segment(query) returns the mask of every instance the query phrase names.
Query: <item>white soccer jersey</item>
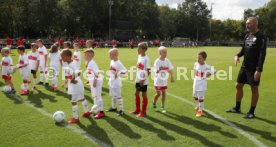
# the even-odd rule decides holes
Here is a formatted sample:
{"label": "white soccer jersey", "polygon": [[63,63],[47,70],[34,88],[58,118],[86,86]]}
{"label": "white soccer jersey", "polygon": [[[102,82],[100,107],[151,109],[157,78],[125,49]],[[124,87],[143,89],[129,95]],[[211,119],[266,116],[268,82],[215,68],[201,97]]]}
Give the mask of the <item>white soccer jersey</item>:
{"label": "white soccer jersey", "polygon": [[24,65],[28,65],[24,67],[23,67],[18,70],[20,70],[20,74],[23,75],[29,74],[30,73],[29,62],[28,58],[26,54],[22,54],[24,55],[20,55],[18,62],[18,66],[20,66],[20,67]]}
{"label": "white soccer jersey", "polygon": [[167,86],[167,78],[169,77],[168,72],[168,71],[173,70],[173,66],[170,61],[169,59],[165,58],[165,60],[160,60],[160,58],[159,58],[155,60],[154,65],[155,78],[154,79],[154,86]]}
{"label": "white soccer jersey", "polygon": [[[84,92],[84,88],[83,83],[79,76],[78,77],[79,69],[78,71],[77,66],[75,62],[71,62],[69,65],[68,63],[64,69],[65,77],[67,78],[68,82],[68,93],[69,95],[73,95],[80,94]],[[71,83],[71,81],[74,77],[77,82],[76,84]]]}
{"label": "white soccer jersey", "polygon": [[27,56],[28,56],[29,64],[31,70],[37,70],[37,66],[39,59],[40,61],[39,53],[38,52],[34,52],[30,51]]}
{"label": "white soccer jersey", "polygon": [[149,56],[143,56],[139,55],[138,57],[137,66],[136,81],[134,82],[138,83],[142,80],[146,80],[144,82],[144,85],[148,85],[147,69],[150,69],[150,61],[148,57]]}
{"label": "white soccer jersey", "polygon": [[200,65],[197,61],[194,65],[194,70],[195,74],[193,86],[193,90],[196,91],[206,91],[207,89],[207,74],[209,73],[214,74],[215,70],[214,68],[213,68],[209,65],[205,63],[204,65]]}
{"label": "white soccer jersey", "polygon": [[73,59],[76,63],[78,67],[79,70],[81,66],[81,55],[80,51],[75,51],[73,54]]}
{"label": "white soccer jersey", "polygon": [[109,81],[108,83],[110,88],[118,88],[122,87],[122,82],[120,77],[120,73],[124,72],[123,73],[127,72],[126,71],[126,68],[124,66],[119,60],[117,61],[111,60],[110,65],[110,76]]}
{"label": "white soccer jersey", "polygon": [[38,51],[40,59],[40,66],[45,66],[45,62],[46,58],[45,60],[45,55],[47,55],[47,50],[45,46],[44,46],[40,48],[39,46]]}
{"label": "white soccer jersey", "polygon": [[49,56],[48,57],[50,61],[50,67],[60,67],[60,62],[61,58],[59,50],[58,52],[54,53],[49,53]]}
{"label": "white soccer jersey", "polygon": [[2,69],[1,74],[4,75],[8,75],[8,71],[9,67],[13,65],[13,61],[11,57],[9,56],[5,57],[2,57],[1,66],[2,64]]}
{"label": "white soccer jersey", "polygon": [[92,83],[95,77],[95,75],[99,74],[98,75],[100,79],[99,69],[98,66],[94,60],[92,60],[88,62],[87,65],[87,75],[88,79],[90,82],[91,83]]}

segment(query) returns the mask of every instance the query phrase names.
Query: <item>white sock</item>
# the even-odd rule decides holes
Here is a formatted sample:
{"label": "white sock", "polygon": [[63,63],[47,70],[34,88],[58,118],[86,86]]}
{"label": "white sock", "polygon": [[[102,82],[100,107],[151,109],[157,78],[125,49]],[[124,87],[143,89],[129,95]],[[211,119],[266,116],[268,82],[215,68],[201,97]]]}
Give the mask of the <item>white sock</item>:
{"label": "white sock", "polygon": [[116,104],[117,98],[116,97],[112,97],[112,109],[115,109],[116,108]]}
{"label": "white sock", "polygon": [[119,107],[120,110],[123,111],[123,106],[124,108],[123,102],[123,98],[122,97],[118,97],[117,99]]}
{"label": "white sock", "polygon": [[73,117],[76,119],[78,119],[78,105],[73,105],[72,107],[73,113]]}
{"label": "white sock", "polygon": [[48,84],[48,74],[44,74],[46,84],[47,82]]}
{"label": "white sock", "polygon": [[85,98],[83,102],[82,100],[82,104],[84,111],[84,112],[88,112],[89,111],[86,99]]}
{"label": "white sock", "polygon": [[37,79],[35,78],[33,79],[34,85],[35,87],[37,84]]}
{"label": "white sock", "polygon": [[204,100],[201,102],[199,102],[199,111],[201,111],[202,113],[204,106]]}
{"label": "white sock", "polygon": [[52,80],[53,85],[56,87],[57,87],[58,83],[57,76],[54,76]]}
{"label": "white sock", "polygon": [[43,82],[44,80],[44,73],[40,73],[40,82]]}
{"label": "white sock", "polygon": [[97,98],[97,104],[99,108],[100,111],[103,111],[103,102],[101,97]]}

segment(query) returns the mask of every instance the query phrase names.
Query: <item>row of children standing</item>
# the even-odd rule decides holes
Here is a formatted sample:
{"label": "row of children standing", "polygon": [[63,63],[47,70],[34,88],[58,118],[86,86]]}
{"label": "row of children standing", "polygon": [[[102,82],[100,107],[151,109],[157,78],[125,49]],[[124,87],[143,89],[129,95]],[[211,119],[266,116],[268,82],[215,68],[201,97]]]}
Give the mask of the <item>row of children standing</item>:
{"label": "row of children standing", "polygon": [[[19,62],[14,69],[20,69],[20,73],[22,77],[23,81],[21,88],[20,94],[25,95],[29,94],[30,72],[33,76],[34,89],[35,91],[37,81],[36,72],[40,70],[40,82],[37,84],[44,84],[49,86],[47,72],[52,71],[52,87],[54,91],[58,91],[58,77],[61,65],[65,75],[65,82],[61,85],[67,88],[68,95],[71,95],[72,101],[73,118],[69,120],[69,124],[79,122],[77,102],[81,102],[84,110],[83,117],[90,117],[91,113],[88,108],[88,104],[84,96],[84,86],[80,77],[81,61],[81,54],[78,48],[78,43],[74,44],[74,54],[70,50],[71,42],[64,42],[63,46],[64,50],[60,50],[59,44],[55,44],[51,47],[49,56],[46,49],[41,40],[37,40],[37,42],[32,44],[32,50],[26,55],[24,46],[17,47],[19,55]],[[148,77],[150,74],[150,60],[146,53],[148,47],[147,43],[143,42],[138,44],[138,53],[137,70],[135,84],[135,103],[136,107],[134,111],[129,113],[142,117],[146,116],[146,112],[148,103],[147,89],[148,81]],[[109,55],[111,60],[110,65],[110,76],[108,84],[112,101],[112,106],[108,110],[108,112],[117,112],[119,116],[124,114],[123,108],[122,87],[122,82],[120,76],[127,74],[127,70],[119,59],[119,50],[115,48],[109,50]],[[161,47],[158,49],[160,56],[154,63],[154,71],[155,75],[154,82],[154,87],[156,91],[152,105],[153,105],[154,110],[157,110],[156,103],[159,97],[161,96],[161,109],[163,113],[166,113],[165,106],[165,101],[167,86],[166,72],[171,75],[171,82],[175,81],[173,74],[173,66],[167,56],[167,51],[166,47]],[[99,113],[94,116],[95,119],[99,119],[105,116],[101,94],[102,92],[102,85],[103,83],[99,68],[94,59],[95,52],[92,47],[92,43],[88,40],[86,43],[87,48],[84,52],[84,56],[86,65],[86,69],[88,80],[87,84],[90,84],[91,92],[95,105],[99,106]],[[206,52],[200,52],[198,55],[198,61],[195,65],[196,77],[194,83],[194,88],[193,95],[196,101],[197,116],[202,116],[204,98],[206,89],[202,89],[198,90],[198,83],[205,81],[207,77],[211,75],[210,66],[204,63],[207,56]],[[11,93],[15,93],[14,87],[11,81],[11,75],[4,73],[2,67],[2,76],[6,83],[6,85],[10,85],[12,89]],[[3,56],[2,62],[8,60],[12,66],[12,59],[8,56],[9,50],[5,47],[1,52]],[[50,59],[49,69],[47,67],[47,59]],[[116,104],[117,102],[119,106],[119,111],[117,111]],[[142,108],[141,105],[141,99],[140,94],[142,94]]]}

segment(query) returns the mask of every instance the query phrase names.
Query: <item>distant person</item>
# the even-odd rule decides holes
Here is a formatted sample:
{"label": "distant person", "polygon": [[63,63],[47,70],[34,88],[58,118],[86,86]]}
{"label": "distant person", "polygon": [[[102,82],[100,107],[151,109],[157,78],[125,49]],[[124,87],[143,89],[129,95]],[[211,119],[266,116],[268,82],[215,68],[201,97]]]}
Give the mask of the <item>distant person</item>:
{"label": "distant person", "polygon": [[259,87],[262,71],[263,73],[263,65],[265,60],[267,47],[266,45],[267,39],[265,35],[261,33],[258,27],[258,20],[254,17],[249,17],[246,22],[246,27],[249,32],[245,37],[244,39],[244,43],[240,52],[234,58],[236,67],[239,62],[240,62],[239,58],[243,56],[244,58],[237,80],[236,87],[236,106],[231,109],[230,109],[225,112],[236,113],[240,113],[241,111],[241,103],[243,96],[243,90],[244,84],[249,84],[251,87],[252,97],[251,102],[251,106],[248,113],[246,114],[244,118],[251,119],[255,117],[254,113],[256,108],[259,97]]}
{"label": "distant person", "polygon": [[40,82],[37,84],[43,85],[45,81],[46,86],[50,85],[48,83],[47,68],[46,70],[47,64],[47,57],[48,53],[46,48],[43,43],[41,39],[39,39],[36,41],[36,45],[37,44],[39,48],[38,47],[38,52],[40,56],[40,62],[39,66],[40,70]]}
{"label": "distant person", "polygon": [[6,42],[7,47],[11,48],[12,46],[13,41],[12,40],[11,38],[7,37]]}

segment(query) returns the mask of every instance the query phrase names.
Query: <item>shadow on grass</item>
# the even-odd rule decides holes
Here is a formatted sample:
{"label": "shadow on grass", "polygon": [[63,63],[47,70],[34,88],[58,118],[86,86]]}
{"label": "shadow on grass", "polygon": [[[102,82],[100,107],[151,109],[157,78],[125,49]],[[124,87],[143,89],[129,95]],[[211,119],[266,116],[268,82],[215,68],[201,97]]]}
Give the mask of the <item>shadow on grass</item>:
{"label": "shadow on grass", "polygon": [[[272,133],[267,131],[259,130],[258,130],[255,128],[248,126],[246,126],[246,125],[231,121],[230,122],[232,123],[244,130],[244,131],[254,133],[259,135],[263,138],[270,141],[275,142],[276,142],[276,137],[271,135],[273,134]],[[215,118],[210,114],[206,112],[205,112],[208,117],[208,118],[213,119],[213,120],[218,122],[222,123],[224,123],[220,121]],[[247,121],[254,121],[254,119],[250,120]],[[261,118],[257,118],[255,119],[259,119]],[[242,119],[244,119],[243,117]]]}
{"label": "shadow on grass", "polygon": [[93,118],[88,118],[91,123],[87,126],[84,125],[80,123],[77,123],[77,124],[80,128],[84,130],[89,134],[101,141],[111,146],[114,146],[113,142],[110,139],[107,134],[105,130],[101,128],[97,125],[97,121],[93,120]]}
{"label": "shadow on grass", "polygon": [[184,123],[188,125],[190,125],[198,129],[209,132],[217,132],[225,136],[225,137],[232,138],[237,138],[237,136],[228,132],[223,131],[222,132],[221,127],[211,124],[207,124],[203,122],[189,118],[185,116],[176,114],[170,112],[164,113],[159,112],[159,113],[164,115],[169,118],[176,120],[182,123]]}
{"label": "shadow on grass", "polygon": [[[127,137],[131,138],[132,139],[137,139],[141,138],[141,135],[140,135],[135,132],[126,124],[122,122],[117,119],[116,119],[109,117],[105,117],[105,120],[114,128],[119,132],[123,134]],[[123,115],[122,117],[124,117]]]}
{"label": "shadow on grass", "polygon": [[205,146],[211,146],[215,147],[214,146],[218,147],[223,146],[216,143],[206,139],[205,137],[199,134],[189,130],[181,127],[177,125],[175,125],[171,123],[159,120],[159,119],[154,118],[150,116],[147,116],[146,118],[151,121],[159,124],[169,130],[173,131],[178,134],[180,135],[189,137],[199,141]]}
{"label": "shadow on grass", "polygon": [[56,98],[55,97],[44,93],[40,90],[36,90],[35,92],[33,91],[31,91],[29,95],[27,95],[28,100],[32,103],[33,103],[35,107],[43,108],[41,107],[43,107],[42,100],[43,99],[47,99],[51,102],[54,103],[58,101],[54,99]]}
{"label": "shadow on grass", "polygon": [[167,134],[166,131],[159,129],[153,126],[152,124],[148,123],[147,123],[142,120],[135,119],[130,116],[126,115],[123,116],[125,117],[121,117],[126,119],[126,120],[140,128],[145,130],[148,131],[155,133],[156,133],[159,138],[163,140],[170,141],[175,140],[175,138],[174,137]]}

